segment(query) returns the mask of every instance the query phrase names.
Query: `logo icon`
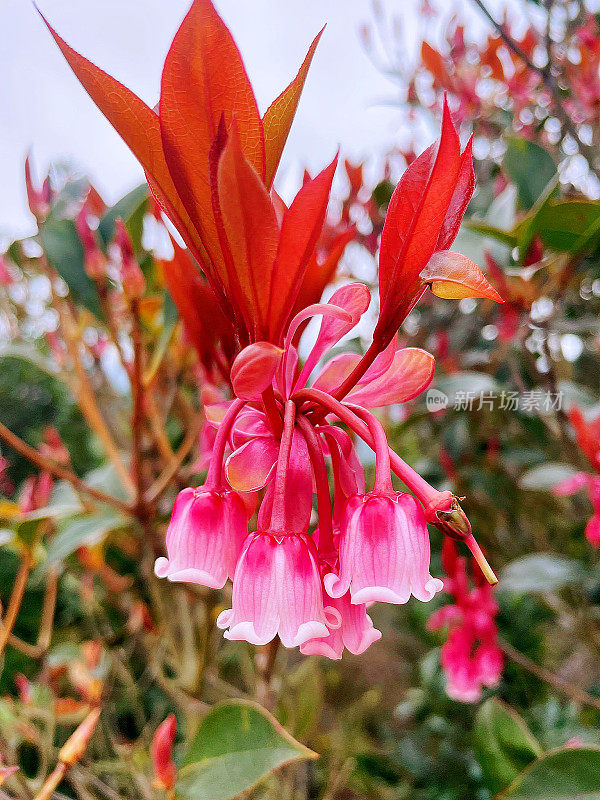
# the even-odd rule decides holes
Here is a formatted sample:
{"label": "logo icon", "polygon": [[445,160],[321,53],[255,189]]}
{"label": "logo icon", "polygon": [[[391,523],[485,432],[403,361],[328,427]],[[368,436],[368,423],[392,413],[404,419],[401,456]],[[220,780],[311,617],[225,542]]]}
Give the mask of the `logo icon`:
{"label": "logo icon", "polygon": [[433,388],[427,391],[426,398],[426,407],[429,412],[441,411],[447,407],[449,402],[449,397],[443,392],[437,389]]}

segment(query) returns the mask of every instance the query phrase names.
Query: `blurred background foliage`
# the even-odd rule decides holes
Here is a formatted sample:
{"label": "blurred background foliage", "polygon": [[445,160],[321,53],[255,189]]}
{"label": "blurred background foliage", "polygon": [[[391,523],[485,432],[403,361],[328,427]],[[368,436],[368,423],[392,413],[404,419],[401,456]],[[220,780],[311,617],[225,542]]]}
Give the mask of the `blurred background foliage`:
{"label": "blurred background foliage", "polygon": [[[424,397],[385,412],[391,445],[435,486],[466,497],[465,508],[489,559],[499,573],[497,625],[505,661],[502,681],[471,704],[450,699],[439,655],[446,634],[428,630],[428,616],[448,600],[373,609],[374,622],[385,634],[366,654],[336,663],[281,650],[271,677],[267,653],[222,639],[213,622],[228,600],[219,592],[156,581],[152,571],[176,490],[201,482],[209,433],[202,415],[203,396],[217,382],[218,365],[202,359],[202,346],[218,336],[209,320],[192,346],[164,282],[170,242],[162,218],[143,186],[109,209],[85,179],[57,167],[42,187],[27,186],[39,233],[9,246],[1,261],[0,332],[1,509],[0,550],[0,755],[0,795],[33,800],[61,759],[61,746],[100,707],[98,727],[55,786],[58,797],[164,797],[150,751],[156,728],[171,712],[177,719],[173,761],[179,767],[178,798],[228,798],[244,790],[249,797],[451,800],[600,796],[600,582],[597,541],[589,524],[599,511],[595,492],[552,491],[577,475],[600,473],[600,335],[600,119],[600,20],[581,2],[523,2],[530,26],[490,18],[489,37],[472,42],[463,21],[423,0],[421,14],[443,35],[423,43],[417,65],[403,64],[401,27],[378,5],[362,36],[373,58],[395,79],[414,145],[388,154],[377,181],[370,182],[362,165],[345,164],[345,191],[335,198],[320,249],[323,260],[350,228],[354,232],[334,279],[376,282],[374,259],[388,200],[400,172],[430,140],[423,133],[440,111],[444,93],[465,138],[473,132],[478,188],[455,248],[476,260],[506,300],[503,306],[469,300],[451,303],[432,297],[406,320],[401,337],[436,354],[435,388],[449,397],[448,406],[431,412]],[[432,531],[433,574],[442,574],[440,535]],[[507,401],[516,392],[522,401],[517,409]],[[365,349],[361,331],[351,346]],[[251,704],[257,698],[275,717]]]}

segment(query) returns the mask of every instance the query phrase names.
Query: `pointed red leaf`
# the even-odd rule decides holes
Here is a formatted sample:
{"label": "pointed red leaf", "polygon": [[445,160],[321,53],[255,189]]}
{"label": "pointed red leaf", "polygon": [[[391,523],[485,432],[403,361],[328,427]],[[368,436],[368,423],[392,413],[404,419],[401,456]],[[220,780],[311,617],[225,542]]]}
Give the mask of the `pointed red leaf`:
{"label": "pointed red leaf", "polygon": [[446,250],[435,253],[421,273],[421,280],[430,285],[433,293],[439,297],[449,299],[476,298],[488,298],[500,303],[504,302],[503,299],[487,280],[477,265],[469,258],[461,254]]}
{"label": "pointed red leaf", "polygon": [[337,154],[330,165],[301,188],[283,218],[271,291],[270,312],[270,339],[275,342],[281,337],[284,327],[289,319],[305,275],[308,262],[314,250],[324,222],[333,178],[337,164]]}
{"label": "pointed red leaf", "polygon": [[275,211],[268,192],[255,170],[245,157],[234,125],[220,159],[218,167],[218,198],[223,226],[248,317],[253,327],[251,334],[256,339],[268,339],[268,323],[271,310],[269,306],[272,286],[273,267],[277,250],[279,231]]}
{"label": "pointed red leaf", "polygon": [[[213,366],[216,344],[233,343],[233,330],[231,324],[222,311],[210,286],[206,283],[197,267],[187,252],[174,242],[174,255],[171,261],[162,263],[167,288],[183,322],[186,333],[190,341],[197,351],[201,361],[208,370]],[[226,351],[233,348],[225,346]]]}
{"label": "pointed red leaf", "polygon": [[266,164],[265,185],[270,186],[274,178],[297,108],[311,62],[324,28],[323,28],[314,39],[302,64],[296,76],[286,88],[273,102],[267,110],[263,118]]}
{"label": "pointed red leaf", "polygon": [[466,210],[473,195],[475,184],[475,179],[472,156],[472,137],[471,137],[461,157],[458,179],[456,185],[436,246],[436,250],[448,250],[456,237]]}
{"label": "pointed red leaf", "polygon": [[391,198],[381,239],[379,266],[380,295],[381,309],[376,331],[383,334],[389,333],[389,329],[395,327],[397,310],[412,288],[417,276],[433,254],[458,181],[461,160],[459,138],[445,103],[441,135],[437,146],[432,146],[418,157],[407,169],[400,180]]}
{"label": "pointed red leaf", "polygon": [[223,278],[225,271],[212,209],[209,172],[209,153],[222,118],[228,129],[233,118],[237,121],[243,151],[262,178],[264,174],[264,143],[261,122],[255,98],[239,52],[230,33],[209,0],[194,0],[173,41],[166,58],[161,82],[160,125],[165,156],[172,179],[195,226],[200,230],[207,250]]}
{"label": "pointed red leaf", "polygon": [[64,41],[41,15],[44,21],[66,60],[86,91],[101,111],[115,128],[144,168],[149,183],[155,197],[200,263],[207,267],[206,252],[202,242],[178,196],[163,155],[158,115],[130,90],[74,50]]}

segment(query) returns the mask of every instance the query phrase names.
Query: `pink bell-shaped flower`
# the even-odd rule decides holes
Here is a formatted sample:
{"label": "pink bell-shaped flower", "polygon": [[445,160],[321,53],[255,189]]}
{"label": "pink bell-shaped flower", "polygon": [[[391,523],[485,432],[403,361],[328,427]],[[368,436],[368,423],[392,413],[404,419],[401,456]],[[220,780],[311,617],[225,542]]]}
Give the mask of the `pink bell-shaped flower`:
{"label": "pink bell-shaped flower", "polygon": [[177,496],[166,535],[167,558],[158,558],[155,564],[155,574],[161,578],[165,577],[172,581],[182,581],[199,584],[215,589],[222,589],[228,577],[233,577],[238,556],[247,535],[247,519],[244,503],[236,493],[228,490],[219,491],[205,487],[183,489]]}
{"label": "pink bell-shaped flower", "polygon": [[338,574],[330,573],[324,577],[325,588],[331,597],[342,597],[349,589],[353,605],[377,601],[401,604],[407,602],[411,595],[422,601],[428,601],[443,588],[443,582],[429,574],[430,550],[429,537],[422,508],[413,496],[402,493],[373,491],[364,495],[356,495],[350,498],[347,504],[340,537]]}
{"label": "pink bell-shaped flower", "polygon": [[254,645],[263,645],[269,642],[278,634],[285,647],[296,647],[311,639],[329,636],[329,625],[340,624],[336,612],[325,611],[323,600],[323,591],[314,544],[305,534],[289,534],[270,531],[260,531],[249,535],[240,556],[233,580],[232,608],[222,612],[217,619],[218,628],[226,629],[224,637],[231,640],[245,640]]}
{"label": "pink bell-shaped flower", "polygon": [[327,637],[311,639],[301,645],[300,650],[304,655],[321,655],[333,660],[339,660],[342,656],[345,647],[352,655],[360,655],[373,643],[381,638],[381,632],[375,628],[371,619],[367,613],[367,608],[365,604],[352,604],[349,592],[342,597],[329,600],[330,605],[340,616],[340,623],[338,627],[331,629]]}

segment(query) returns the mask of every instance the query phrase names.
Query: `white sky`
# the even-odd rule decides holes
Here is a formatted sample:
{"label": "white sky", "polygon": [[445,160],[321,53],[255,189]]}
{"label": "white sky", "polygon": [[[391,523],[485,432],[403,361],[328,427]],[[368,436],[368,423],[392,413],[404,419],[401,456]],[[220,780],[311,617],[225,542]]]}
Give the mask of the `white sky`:
{"label": "white sky", "polygon": [[[262,111],[295,74],[314,35],[325,22],[328,26],[318,48],[279,174],[295,177],[302,164],[314,170],[326,165],[340,145],[344,156],[369,157],[400,141],[403,122],[402,112],[379,102],[394,97],[394,86],[373,65],[366,55],[358,33],[362,23],[373,21],[371,0],[216,0],[217,8],[231,29],[241,50]],[[132,155],[77,82],[29,0],[0,0],[0,233],[25,235],[34,229],[27,207],[23,182],[23,164],[26,152],[31,149],[36,172],[41,175],[52,161],[69,158],[91,176],[108,203],[116,200],[144,178]],[[160,72],[167,48],[188,6],[190,0],[39,0],[40,9],[69,44],[125,84],[152,106],[158,98]],[[424,29],[415,12],[417,0],[380,0],[387,16],[399,16],[409,41],[415,42]],[[450,10],[468,5],[468,0],[438,0],[438,5]],[[497,9],[501,2],[490,2]]]}

